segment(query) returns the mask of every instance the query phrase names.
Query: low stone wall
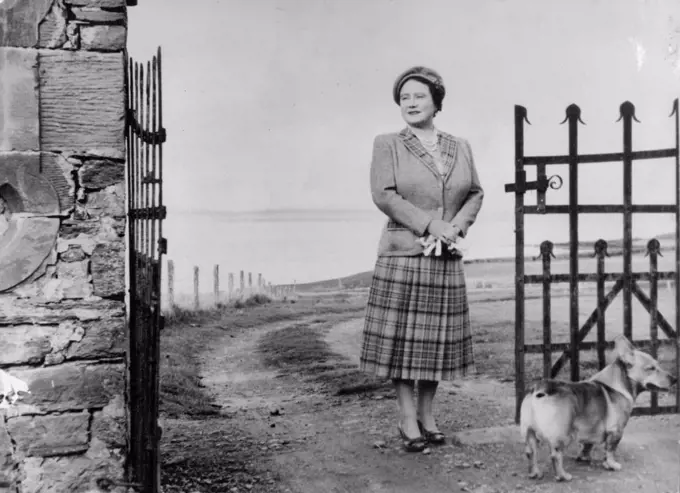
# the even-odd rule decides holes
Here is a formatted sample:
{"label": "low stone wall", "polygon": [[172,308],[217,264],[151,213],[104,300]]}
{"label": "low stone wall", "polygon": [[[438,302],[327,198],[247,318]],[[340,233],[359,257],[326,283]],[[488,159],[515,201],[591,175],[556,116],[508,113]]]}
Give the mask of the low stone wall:
{"label": "low stone wall", "polygon": [[0,144],[0,369],[27,384],[31,394],[22,394],[19,400],[0,409],[0,490],[21,493],[98,491],[97,479],[124,480],[128,430],[126,396],[125,234],[124,50],[126,42],[126,9],[124,0],[5,0],[0,5]]}

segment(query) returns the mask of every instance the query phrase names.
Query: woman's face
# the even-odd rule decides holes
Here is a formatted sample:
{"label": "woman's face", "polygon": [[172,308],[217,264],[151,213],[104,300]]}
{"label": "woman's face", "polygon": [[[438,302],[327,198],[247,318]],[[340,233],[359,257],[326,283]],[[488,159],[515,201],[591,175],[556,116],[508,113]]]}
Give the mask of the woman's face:
{"label": "woman's face", "polygon": [[409,79],[403,84],[400,94],[400,106],[402,116],[406,123],[412,126],[420,127],[430,125],[436,111],[436,108],[428,86],[420,81],[413,79]]}

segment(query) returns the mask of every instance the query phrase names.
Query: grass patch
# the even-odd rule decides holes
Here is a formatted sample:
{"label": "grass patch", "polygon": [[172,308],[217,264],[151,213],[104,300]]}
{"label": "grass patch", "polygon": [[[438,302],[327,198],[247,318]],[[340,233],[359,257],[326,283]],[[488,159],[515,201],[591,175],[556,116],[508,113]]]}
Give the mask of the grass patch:
{"label": "grass patch", "polygon": [[337,395],[364,393],[391,388],[390,382],[384,379],[378,379],[360,370],[346,358],[333,352],[324,338],[326,331],[336,324],[357,315],[345,316],[340,314],[326,318],[319,322],[301,323],[271,332],[265,335],[258,344],[258,349],[265,364],[284,373],[293,374],[320,385],[322,390]]}
{"label": "grass patch", "polygon": [[[366,300],[347,296],[302,299],[296,302],[274,301],[262,295],[255,295],[245,300],[202,310],[192,310],[176,307],[165,314],[166,318],[165,328],[161,333],[160,389],[161,394],[160,407],[161,414],[170,418],[182,417],[199,419],[218,414],[220,410],[201,381],[199,355],[227,333],[237,334],[241,331],[272,323],[297,319],[313,315],[320,322],[357,316],[364,308]],[[291,364],[296,358],[292,351],[281,361],[282,365],[287,356]],[[288,348],[295,342],[290,338],[286,343]],[[310,356],[309,361],[317,357]]]}

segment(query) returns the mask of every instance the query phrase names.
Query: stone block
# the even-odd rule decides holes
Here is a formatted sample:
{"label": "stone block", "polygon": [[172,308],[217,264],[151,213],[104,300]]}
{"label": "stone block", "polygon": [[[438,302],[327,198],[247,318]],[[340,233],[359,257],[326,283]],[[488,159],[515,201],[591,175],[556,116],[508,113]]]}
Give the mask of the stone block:
{"label": "stone block", "polygon": [[60,214],[67,217],[73,210],[75,206],[75,183],[72,174],[74,168],[63,155],[52,153],[40,153],[40,174],[45,179],[53,186],[58,195],[59,201]]}
{"label": "stone block", "polygon": [[123,160],[125,151],[125,110],[124,59],[122,53],[102,53],[83,51],[62,51],[40,50],[39,55],[40,79],[40,143],[42,151],[68,152],[79,155],[109,157]]}
{"label": "stone block", "polygon": [[106,51],[119,51],[124,49],[126,45],[127,35],[127,31],[126,27],[119,25],[95,25],[91,26],[81,26],[80,31],[80,37],[81,49],[87,50]]}
{"label": "stone block", "polygon": [[[3,75],[0,79],[0,92],[3,96],[0,100],[0,151],[37,151],[39,147],[39,120],[38,69],[37,52],[33,50],[24,50],[13,48],[0,48],[0,71]],[[0,6],[0,19],[2,19],[2,10]],[[0,37],[3,31],[0,23]]]}
{"label": "stone block", "polygon": [[125,179],[125,163],[109,160],[87,160],[78,171],[80,185],[87,190],[98,190],[119,184],[124,183]]}
{"label": "stone block", "polygon": [[64,4],[68,5],[81,7],[104,8],[122,8],[126,6],[126,0],[64,0]]}
{"label": "stone block", "polygon": [[126,410],[124,401],[122,397],[116,397],[101,411],[95,411],[93,415],[91,429],[91,436],[100,440],[109,447],[116,448],[125,448],[127,444],[127,431]]}
{"label": "stone block", "polygon": [[94,291],[94,295],[105,298],[115,297],[123,295],[125,290],[125,249],[123,244],[119,243],[103,243],[96,246],[91,258],[91,269]]}
{"label": "stone block", "polygon": [[90,283],[90,276],[88,272],[89,264],[89,260],[84,260],[79,262],[62,262],[58,263],[56,272],[59,283],[59,289],[61,293],[60,299],[77,299],[86,298],[92,294],[92,287]]}
{"label": "stone block", "polygon": [[100,223],[99,219],[95,218],[93,219],[88,219],[80,220],[70,219],[62,221],[59,231],[59,238],[66,239],[73,239],[82,235],[89,236],[94,236],[100,231]]}
{"label": "stone block", "polygon": [[19,325],[7,327],[0,327],[0,336],[3,342],[3,346],[0,352],[0,364],[6,365],[39,364],[43,362],[46,356],[55,351],[63,350],[70,341],[82,339],[82,334],[79,336],[75,326],[69,321],[56,326],[26,325]]}
{"label": "stone block", "polygon": [[[73,7],[71,10],[74,19],[78,21],[94,23],[103,23],[114,24],[118,23],[123,24],[126,20],[126,10],[103,10],[98,8],[84,7]],[[107,26],[99,26],[103,28]]]}
{"label": "stone block", "polygon": [[66,251],[60,253],[59,258],[61,260],[64,262],[80,262],[86,259],[86,255],[81,245],[69,245]]}
{"label": "stone block", "polygon": [[87,323],[81,323],[80,326],[83,329],[82,336],[78,341],[70,343],[64,352],[66,359],[83,359],[110,358],[121,357],[125,355],[127,347],[127,336],[125,319],[122,315],[117,317],[107,317]]}
{"label": "stone block", "polygon": [[44,48],[55,49],[60,48],[65,44],[68,38],[67,34],[68,14],[62,3],[58,1],[53,1],[50,9],[39,24],[38,34],[38,48]]}
{"label": "stone block", "polygon": [[12,483],[15,478],[15,462],[13,454],[14,447],[9,436],[2,414],[0,414],[0,482]]}
{"label": "stone block", "polygon": [[0,296],[0,326],[22,325],[57,325],[66,321],[76,321],[82,323],[87,323],[114,317],[125,317],[125,305],[123,301],[102,300],[92,301],[72,300],[64,301],[58,304],[46,303],[39,303],[17,299],[12,296]]}
{"label": "stone block", "polygon": [[0,46],[25,47],[36,47],[39,37],[38,27],[42,19],[46,16],[50,9],[54,0],[4,0],[0,5]]}
{"label": "stone block", "polygon": [[85,208],[89,217],[100,217],[105,216],[117,218],[125,217],[125,188],[123,182],[117,185],[113,185],[102,190],[88,193],[86,200]]}
{"label": "stone block", "polygon": [[25,382],[29,387],[31,393],[23,397],[21,402],[24,406],[16,406],[20,414],[28,414],[56,412],[62,412],[78,409],[103,408],[115,397],[123,395],[125,391],[125,375],[126,371],[124,363],[89,364],[82,362],[68,362],[56,366],[26,369],[22,368],[14,368],[12,374]]}
{"label": "stone block", "polygon": [[89,430],[90,414],[86,410],[78,413],[70,413],[41,416],[20,416],[8,419],[7,424],[9,433],[16,445],[16,457],[21,458],[28,456],[47,457],[77,453],[87,451],[89,444]]}
{"label": "stone block", "polygon": [[[47,458],[29,457],[23,460],[20,465],[22,493],[62,493],[66,492],[83,493],[101,492],[96,483],[98,478],[105,477],[118,481],[124,481],[124,455],[118,450],[101,450],[96,454],[88,452],[83,456],[51,457]],[[118,488],[112,492],[121,492],[126,490]]]}

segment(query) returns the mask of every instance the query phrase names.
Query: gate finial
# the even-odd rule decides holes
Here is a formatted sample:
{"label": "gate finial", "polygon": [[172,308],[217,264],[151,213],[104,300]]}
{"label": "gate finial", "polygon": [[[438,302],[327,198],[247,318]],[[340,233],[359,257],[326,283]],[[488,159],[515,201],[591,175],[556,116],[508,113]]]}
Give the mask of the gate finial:
{"label": "gate finial", "polygon": [[604,256],[610,257],[607,251],[608,244],[607,241],[603,239],[600,239],[595,242],[594,247],[595,252],[593,256],[601,257]]}
{"label": "gate finial", "polygon": [[635,116],[635,107],[633,103],[629,101],[626,101],[620,105],[620,116],[617,122],[621,120],[624,117],[629,117],[636,121],[636,122],[641,123]]}
{"label": "gate finial", "polygon": [[552,242],[548,240],[544,240],[540,245],[540,252],[539,256],[534,259],[535,260],[539,258],[540,257],[545,259],[549,257],[551,257],[556,258],[553,252],[553,248],[554,246]]}
{"label": "gate finial", "polygon": [[519,105],[515,105],[515,112],[516,116],[520,116],[527,124],[531,125],[530,121],[528,120],[527,111],[526,107]]}
{"label": "gate finial", "polygon": [[656,238],[652,238],[647,244],[647,253],[646,251],[645,256],[652,254],[656,254],[660,256],[663,256],[660,251],[660,243]]}
{"label": "gate finial", "polygon": [[571,103],[566,109],[566,115],[564,120],[559,124],[563,124],[571,118],[577,119],[581,124],[586,125],[581,118],[581,110],[578,105]]}
{"label": "gate finial", "polygon": [[676,98],[673,103],[672,111],[669,117],[671,117],[678,113],[678,98]]}

